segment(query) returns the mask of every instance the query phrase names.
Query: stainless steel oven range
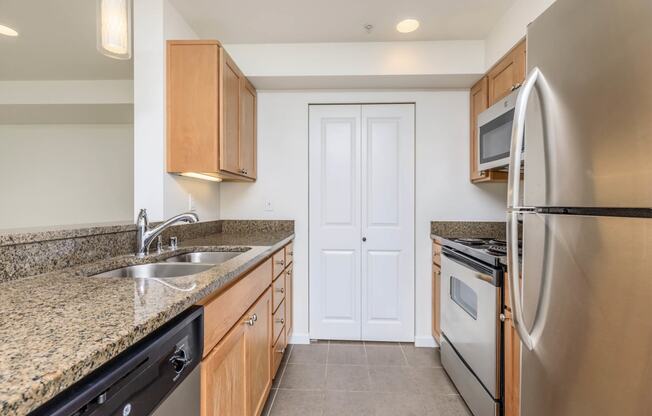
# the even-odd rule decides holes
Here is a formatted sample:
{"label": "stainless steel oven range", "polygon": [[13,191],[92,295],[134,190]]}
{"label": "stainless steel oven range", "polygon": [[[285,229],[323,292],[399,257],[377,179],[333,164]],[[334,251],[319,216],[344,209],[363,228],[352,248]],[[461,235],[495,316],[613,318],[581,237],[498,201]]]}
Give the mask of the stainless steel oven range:
{"label": "stainless steel oven range", "polygon": [[482,239],[452,239],[443,241],[442,258],[441,301],[442,308],[441,327],[443,335],[441,343],[441,353],[442,365],[456,386],[474,416],[496,416],[502,413],[502,376],[503,334],[501,316],[503,301],[502,285],[503,281],[506,243],[500,240]]}

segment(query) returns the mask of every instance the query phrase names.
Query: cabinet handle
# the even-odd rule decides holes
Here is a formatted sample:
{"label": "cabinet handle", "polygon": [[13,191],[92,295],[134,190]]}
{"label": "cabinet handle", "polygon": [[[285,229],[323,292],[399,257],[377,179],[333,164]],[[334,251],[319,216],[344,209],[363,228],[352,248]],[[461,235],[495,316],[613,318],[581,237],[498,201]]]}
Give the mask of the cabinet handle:
{"label": "cabinet handle", "polygon": [[295,255],[294,254],[293,250],[292,252],[291,250],[288,254],[291,256]]}
{"label": "cabinet handle", "polygon": [[285,322],[285,321],[282,317],[281,319],[277,319],[276,321],[277,323],[284,324]]}
{"label": "cabinet handle", "polygon": [[254,314],[246,320],[245,321],[246,324],[250,326],[253,326],[257,320],[257,316],[258,315]]}
{"label": "cabinet handle", "polygon": [[277,259],[276,264],[282,266],[285,264],[285,261],[283,260],[278,260]]}
{"label": "cabinet handle", "polygon": [[282,294],[284,293],[284,288],[282,287],[278,288],[277,287],[276,292],[278,292]]}
{"label": "cabinet handle", "polygon": [[285,348],[280,348],[282,349],[277,349],[276,352],[282,354],[284,354],[285,350]]}

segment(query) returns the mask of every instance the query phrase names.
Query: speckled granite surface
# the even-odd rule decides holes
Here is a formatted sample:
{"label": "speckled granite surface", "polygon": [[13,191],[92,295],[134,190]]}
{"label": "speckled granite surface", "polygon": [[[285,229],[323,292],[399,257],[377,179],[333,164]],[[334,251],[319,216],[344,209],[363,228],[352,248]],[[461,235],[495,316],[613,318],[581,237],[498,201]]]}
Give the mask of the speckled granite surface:
{"label": "speckled granite surface", "polygon": [[[79,226],[69,229],[58,227],[45,230],[15,231],[0,235],[0,283],[28,276],[50,272],[91,262],[131,253],[135,250],[136,238],[135,225],[113,224],[106,226],[94,225],[85,227]],[[293,230],[293,221],[279,220],[221,220],[201,222],[194,224],[181,224],[171,227],[161,234],[166,244],[171,236],[176,236],[180,241],[218,233],[224,231],[228,233],[251,233],[289,231]]]}
{"label": "speckled granite surface", "polygon": [[483,237],[504,239],[506,234],[506,226],[505,222],[485,222],[463,221],[431,221],[431,235],[434,239],[435,237],[450,238],[462,238]]}
{"label": "speckled granite surface", "polygon": [[[5,416],[25,414],[41,405],[169,320],[204,297],[231,283],[293,238],[292,230],[256,232],[252,230],[246,233],[234,233],[226,232],[183,241],[180,250],[138,259],[131,255],[123,255],[41,275],[17,279],[0,284],[0,406],[0,414]],[[244,245],[252,248],[240,255],[207,271],[194,275],[164,280],[178,288],[174,288],[151,279],[140,281],[129,278],[93,278],[88,275],[132,264],[152,262],[181,253],[200,250],[241,250]]]}

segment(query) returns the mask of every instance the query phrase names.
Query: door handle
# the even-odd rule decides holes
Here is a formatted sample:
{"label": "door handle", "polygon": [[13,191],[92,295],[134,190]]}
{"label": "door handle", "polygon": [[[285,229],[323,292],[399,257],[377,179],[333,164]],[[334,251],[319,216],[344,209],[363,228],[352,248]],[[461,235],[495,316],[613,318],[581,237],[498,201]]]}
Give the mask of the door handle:
{"label": "door handle", "polygon": [[367,241],[367,238],[366,237],[362,237],[362,241],[365,242]]}
{"label": "door handle", "polygon": [[521,289],[519,282],[522,271],[522,266],[519,261],[518,232],[518,212],[508,212],[507,229],[507,235],[508,253],[507,266],[508,278],[510,286],[510,300],[512,308],[512,324],[516,330],[523,344],[531,351],[534,347],[534,343],[531,335],[525,327],[523,312]]}

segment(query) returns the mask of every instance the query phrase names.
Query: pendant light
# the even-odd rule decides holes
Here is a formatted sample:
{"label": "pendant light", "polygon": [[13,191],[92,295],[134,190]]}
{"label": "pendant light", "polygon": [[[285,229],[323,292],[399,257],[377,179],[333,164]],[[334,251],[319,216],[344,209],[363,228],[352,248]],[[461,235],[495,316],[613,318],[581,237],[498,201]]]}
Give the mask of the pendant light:
{"label": "pendant light", "polygon": [[103,54],[109,57],[117,59],[126,60],[131,59],[132,55],[131,26],[131,18],[132,0],[97,0],[97,49]]}

